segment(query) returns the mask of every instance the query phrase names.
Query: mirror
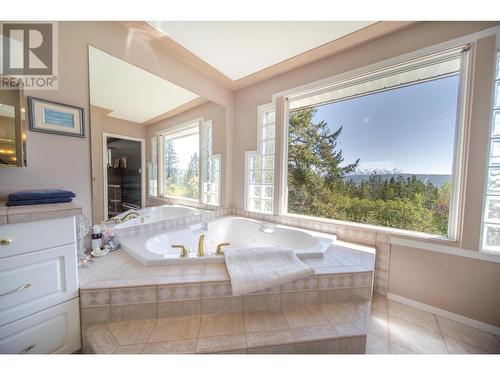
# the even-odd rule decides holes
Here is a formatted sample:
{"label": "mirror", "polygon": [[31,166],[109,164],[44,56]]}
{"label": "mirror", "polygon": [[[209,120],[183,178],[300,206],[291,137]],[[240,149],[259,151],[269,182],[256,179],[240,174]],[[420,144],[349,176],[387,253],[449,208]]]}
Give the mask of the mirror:
{"label": "mirror", "polygon": [[[220,206],[223,194],[222,186],[226,128],[226,111],[224,107],[206,99],[193,92],[89,45],[90,126],[92,159],[93,220],[95,224],[108,220],[121,227],[196,214],[198,209],[215,209]],[[128,215],[129,210],[138,210],[142,216],[138,218]],[[171,205],[162,208],[146,206]]]}
{"label": "mirror", "polygon": [[23,94],[21,89],[17,90],[0,90],[0,166],[5,167],[19,167],[26,166],[25,144],[26,142],[25,117],[25,109],[22,105]]}

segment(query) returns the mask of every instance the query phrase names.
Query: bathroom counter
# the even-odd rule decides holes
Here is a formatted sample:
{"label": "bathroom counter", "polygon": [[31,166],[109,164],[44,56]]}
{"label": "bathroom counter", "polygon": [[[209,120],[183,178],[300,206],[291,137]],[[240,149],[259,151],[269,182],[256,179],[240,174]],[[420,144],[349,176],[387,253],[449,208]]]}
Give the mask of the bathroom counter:
{"label": "bathroom counter", "polygon": [[72,202],[68,203],[61,203],[37,205],[15,206],[9,207],[5,206],[6,201],[0,201],[0,224],[4,224],[19,223],[35,221],[52,219],[64,217],[74,216],[82,214],[82,208]]}

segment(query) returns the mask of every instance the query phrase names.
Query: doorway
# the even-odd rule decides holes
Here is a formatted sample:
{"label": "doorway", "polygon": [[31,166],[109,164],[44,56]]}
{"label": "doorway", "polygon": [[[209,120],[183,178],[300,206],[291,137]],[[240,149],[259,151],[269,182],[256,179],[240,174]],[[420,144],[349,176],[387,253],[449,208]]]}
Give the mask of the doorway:
{"label": "doorway", "polygon": [[145,206],[145,139],[131,137],[113,134],[105,133],[103,135],[104,187],[104,216],[105,220],[120,214],[131,209],[139,209]]}

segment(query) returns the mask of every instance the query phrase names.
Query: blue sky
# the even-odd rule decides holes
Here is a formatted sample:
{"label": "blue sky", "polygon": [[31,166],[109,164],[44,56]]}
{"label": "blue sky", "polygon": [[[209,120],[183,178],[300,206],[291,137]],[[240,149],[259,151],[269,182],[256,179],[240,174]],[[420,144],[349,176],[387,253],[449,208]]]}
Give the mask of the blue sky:
{"label": "blue sky", "polygon": [[451,174],[455,131],[459,76],[454,76],[436,80],[325,105],[319,107],[314,119],[315,123],[321,120],[326,121],[331,129],[336,130],[342,125],[343,129],[338,141],[338,148],[343,151],[344,163],[350,163],[360,158],[359,168],[400,169],[407,173],[424,174]]}

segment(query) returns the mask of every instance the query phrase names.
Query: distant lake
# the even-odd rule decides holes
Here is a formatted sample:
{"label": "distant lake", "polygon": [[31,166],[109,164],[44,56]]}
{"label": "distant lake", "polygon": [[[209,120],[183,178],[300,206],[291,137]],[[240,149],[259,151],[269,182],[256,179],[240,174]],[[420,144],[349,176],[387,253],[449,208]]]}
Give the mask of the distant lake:
{"label": "distant lake", "polygon": [[[376,174],[376,176],[380,176],[382,180],[386,179],[387,180],[401,176],[405,179],[414,176],[419,180],[427,184],[429,182],[438,187],[447,182],[451,182],[451,175],[433,174],[408,174],[404,173],[402,174]],[[371,174],[353,174],[344,176],[344,181],[353,180],[356,184],[360,184],[364,180],[369,180]]]}

